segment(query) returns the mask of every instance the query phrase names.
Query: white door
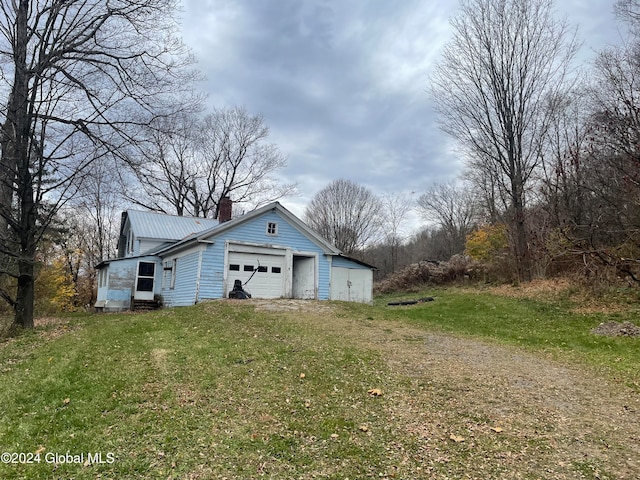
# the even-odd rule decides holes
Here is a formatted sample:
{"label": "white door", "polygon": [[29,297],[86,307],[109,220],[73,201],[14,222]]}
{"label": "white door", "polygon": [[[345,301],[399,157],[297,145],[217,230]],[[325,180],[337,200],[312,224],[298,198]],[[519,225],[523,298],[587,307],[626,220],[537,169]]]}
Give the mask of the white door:
{"label": "white door", "polygon": [[371,270],[361,269],[349,269],[350,293],[349,301],[355,302],[368,303],[372,301],[372,278],[373,276]]}
{"label": "white door", "polygon": [[153,300],[154,296],[155,262],[139,262],[137,270],[134,299],[139,300]]}
{"label": "white door", "polygon": [[372,301],[372,271],[363,269],[352,269],[341,267],[332,267],[331,272],[331,281],[330,298],[333,300],[338,300],[367,303]]}
{"label": "white door", "polygon": [[341,267],[332,267],[331,272],[331,279],[330,298],[333,300],[349,301],[350,295],[350,290],[349,269]]}
{"label": "white door", "polygon": [[316,299],[316,282],[315,265],[316,261],[315,257],[307,256],[295,255],[293,256],[292,285],[292,290],[293,298],[300,299]]}
{"label": "white door", "polygon": [[284,255],[274,255],[258,253],[229,252],[227,270],[227,294],[233,287],[235,280],[241,280],[244,290],[251,294],[252,298],[279,298],[284,296],[285,260]]}

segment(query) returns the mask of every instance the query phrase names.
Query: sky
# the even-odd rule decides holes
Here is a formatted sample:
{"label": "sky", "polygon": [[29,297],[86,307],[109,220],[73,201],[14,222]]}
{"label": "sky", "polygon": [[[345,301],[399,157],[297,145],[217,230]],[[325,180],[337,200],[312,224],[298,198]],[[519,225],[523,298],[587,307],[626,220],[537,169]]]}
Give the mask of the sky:
{"label": "sky", "polygon": [[[458,1],[449,0],[183,0],[183,39],[198,59],[197,67],[206,78],[199,87],[207,93],[208,107],[244,106],[251,114],[262,114],[270,130],[270,139],[288,159],[288,166],[279,172],[284,183],[297,183],[300,195],[280,200],[284,206],[300,217],[311,198],[335,179],[346,178],[379,194],[402,194],[414,200],[433,184],[457,180],[464,166],[453,140],[439,130],[429,91],[429,76],[451,34],[449,19],[457,13]],[[579,61],[587,65],[605,45],[619,43],[621,35],[613,13],[613,0],[561,0],[556,2],[557,14],[578,28],[578,38],[584,42]]]}

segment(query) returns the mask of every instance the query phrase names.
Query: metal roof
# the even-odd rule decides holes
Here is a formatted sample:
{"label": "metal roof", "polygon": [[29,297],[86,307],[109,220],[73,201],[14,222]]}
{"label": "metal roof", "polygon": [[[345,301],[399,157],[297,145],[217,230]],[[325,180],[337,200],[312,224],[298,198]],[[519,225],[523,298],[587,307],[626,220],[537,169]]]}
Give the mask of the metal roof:
{"label": "metal roof", "polygon": [[192,234],[213,228],[219,224],[218,220],[210,219],[170,215],[153,212],[146,212],[142,211],[128,210],[126,213],[131,227],[138,238],[149,238],[175,241],[180,240]]}

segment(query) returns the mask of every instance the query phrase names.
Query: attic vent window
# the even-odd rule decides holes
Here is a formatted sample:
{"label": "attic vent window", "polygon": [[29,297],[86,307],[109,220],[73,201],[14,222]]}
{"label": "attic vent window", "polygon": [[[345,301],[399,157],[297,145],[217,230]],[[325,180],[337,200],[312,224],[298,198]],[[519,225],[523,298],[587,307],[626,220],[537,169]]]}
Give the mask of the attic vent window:
{"label": "attic vent window", "polygon": [[277,223],[273,222],[269,222],[267,225],[267,235],[271,235],[273,236],[277,235]]}

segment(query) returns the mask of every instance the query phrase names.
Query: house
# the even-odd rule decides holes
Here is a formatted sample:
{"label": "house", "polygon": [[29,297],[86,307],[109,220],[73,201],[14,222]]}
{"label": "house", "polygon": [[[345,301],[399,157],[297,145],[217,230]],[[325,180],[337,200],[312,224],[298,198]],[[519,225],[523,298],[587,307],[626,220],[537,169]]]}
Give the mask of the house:
{"label": "house", "polygon": [[334,246],[325,240],[279,203],[275,202],[236,218],[231,218],[231,201],[223,198],[219,220],[175,216],[130,210],[122,214],[118,251],[118,258],[102,261],[97,267],[98,289],[95,307],[99,312],[130,310],[137,304],[158,301],[165,306],[187,306],[209,299],[227,298],[236,280],[240,280],[245,290],[255,298],[287,298],[352,301],[370,303],[372,299],[373,267],[344,255]]}

